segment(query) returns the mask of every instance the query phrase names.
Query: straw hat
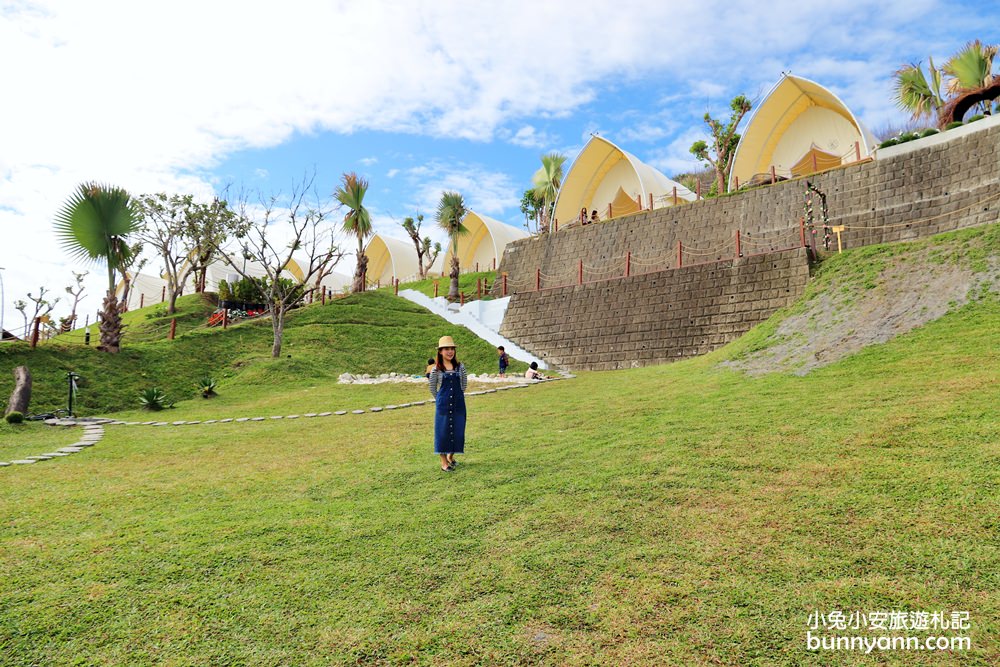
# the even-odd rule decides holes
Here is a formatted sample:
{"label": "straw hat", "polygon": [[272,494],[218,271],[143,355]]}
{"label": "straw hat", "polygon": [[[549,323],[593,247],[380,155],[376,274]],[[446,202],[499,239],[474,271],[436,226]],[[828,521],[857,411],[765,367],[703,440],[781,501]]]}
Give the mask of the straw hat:
{"label": "straw hat", "polygon": [[444,336],[439,339],[438,345],[438,349],[446,347],[456,347],[456,346],[451,336]]}

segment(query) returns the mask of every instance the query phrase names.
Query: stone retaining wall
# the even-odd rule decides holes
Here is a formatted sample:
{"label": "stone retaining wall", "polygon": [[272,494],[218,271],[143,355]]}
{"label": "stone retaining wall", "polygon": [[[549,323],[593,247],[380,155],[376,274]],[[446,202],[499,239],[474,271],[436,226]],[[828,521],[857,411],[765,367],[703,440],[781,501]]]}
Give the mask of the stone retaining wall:
{"label": "stone retaining wall", "polygon": [[732,341],[801,295],[810,276],[806,249],[797,249],[649,273],[627,278],[535,291],[521,291],[512,297],[500,332],[550,363],[576,369],[604,370],[659,363],[704,354]]}

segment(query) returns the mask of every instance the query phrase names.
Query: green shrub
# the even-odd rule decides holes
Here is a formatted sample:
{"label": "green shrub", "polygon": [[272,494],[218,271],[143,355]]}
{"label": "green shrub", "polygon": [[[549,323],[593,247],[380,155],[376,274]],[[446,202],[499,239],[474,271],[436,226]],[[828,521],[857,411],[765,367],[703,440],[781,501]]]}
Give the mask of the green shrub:
{"label": "green shrub", "polygon": [[901,134],[898,138],[898,142],[901,143],[909,142],[918,138],[918,134],[911,132],[906,132]]}
{"label": "green shrub", "polygon": [[168,314],[168,310],[166,306],[160,305],[149,312],[145,314],[146,319],[154,319],[166,317]]}
{"label": "green shrub", "polygon": [[934,135],[939,133],[939,130],[932,128],[927,128],[920,132],[919,135],[921,138]]}
{"label": "green shrub", "polygon": [[897,145],[899,143],[896,138],[891,138],[886,140],[879,144],[879,148],[886,148]]}
{"label": "green shrub", "polygon": [[207,376],[200,378],[198,383],[200,392],[204,398],[210,398],[217,395],[216,388],[217,384],[215,379]]}
{"label": "green shrub", "polygon": [[978,115],[974,115],[966,120],[966,123],[969,123],[974,122],[980,120],[984,118],[984,115],[980,114],[976,114]]}
{"label": "green shrub", "polygon": [[954,129],[955,128],[964,125],[964,122],[960,120],[956,121],[954,121],[947,124],[945,127],[946,130]]}
{"label": "green shrub", "polygon": [[225,300],[231,300],[231,290],[229,285],[226,280],[220,280],[218,284],[217,291],[218,298],[220,301]]}
{"label": "green shrub", "polygon": [[166,407],[167,397],[158,387],[144,389],[140,395],[140,403],[144,409],[154,411],[162,410]]}
{"label": "green shrub", "polygon": [[10,424],[18,424],[23,423],[24,419],[23,413],[17,411],[13,411],[8,414],[5,417],[6,422]]}

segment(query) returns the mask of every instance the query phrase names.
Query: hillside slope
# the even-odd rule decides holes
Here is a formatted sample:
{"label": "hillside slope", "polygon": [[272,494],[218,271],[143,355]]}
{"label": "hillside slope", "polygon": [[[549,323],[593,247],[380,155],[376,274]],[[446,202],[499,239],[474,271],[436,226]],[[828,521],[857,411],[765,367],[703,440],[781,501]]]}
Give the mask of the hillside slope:
{"label": "hillside slope", "polygon": [[770,372],[791,372],[802,375],[850,355],[870,345],[883,343],[934,320],[970,302],[982,299],[987,294],[1000,292],[1000,223],[941,235],[914,242],[865,247],[829,257],[820,264],[803,297],[728,348],[725,364],[755,375]]}
{"label": "hillside slope", "polygon": [[[422,374],[440,336],[451,333],[459,346],[460,359],[475,373],[496,372],[496,350],[470,332],[384,290],[360,294],[298,309],[288,314],[281,359],[270,358],[272,331],[269,319],[244,322],[226,329],[205,327],[207,308],[199,294],[182,299],[177,339],[165,340],[170,320],[156,313],[157,305],[144,310],[155,316],[147,320],[143,310],[128,314],[133,327],[118,355],[106,355],[80,343],[78,331],[70,338],[58,337],[31,351],[25,342],[0,345],[0,401],[6,401],[13,387],[12,368],[27,364],[34,377],[32,411],[49,410],[66,405],[67,391],[66,373],[71,370],[81,375],[77,404],[82,415],[134,408],[141,390],[155,386],[164,390],[172,400],[195,399],[199,377],[211,376],[220,381],[220,392],[241,391],[240,387],[334,383],[342,372]],[[514,372],[523,372],[527,365],[517,361],[511,365]]]}

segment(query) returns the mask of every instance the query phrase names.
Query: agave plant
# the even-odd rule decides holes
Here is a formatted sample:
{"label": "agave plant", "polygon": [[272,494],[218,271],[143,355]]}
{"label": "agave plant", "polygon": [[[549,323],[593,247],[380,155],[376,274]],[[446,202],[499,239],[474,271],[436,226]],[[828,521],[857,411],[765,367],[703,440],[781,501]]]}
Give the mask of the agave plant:
{"label": "agave plant", "polygon": [[167,396],[158,388],[154,387],[143,390],[140,395],[140,403],[145,410],[158,411],[167,407]]}
{"label": "agave plant", "polygon": [[199,379],[199,390],[204,398],[210,398],[217,395],[216,388],[217,384],[216,379],[206,376]]}

